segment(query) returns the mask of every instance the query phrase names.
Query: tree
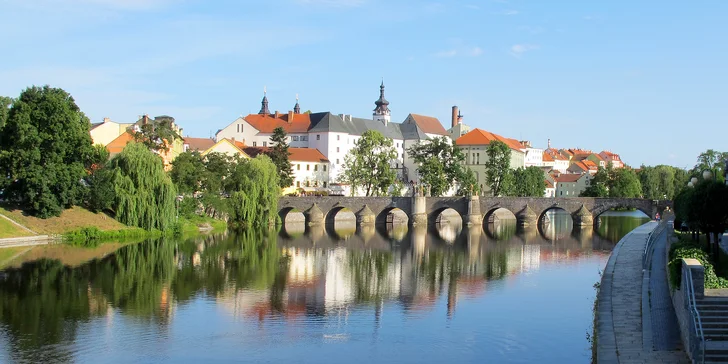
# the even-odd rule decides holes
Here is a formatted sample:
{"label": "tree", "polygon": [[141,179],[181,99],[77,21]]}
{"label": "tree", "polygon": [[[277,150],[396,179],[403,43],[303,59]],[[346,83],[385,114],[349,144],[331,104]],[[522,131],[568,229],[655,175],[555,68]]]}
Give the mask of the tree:
{"label": "tree", "polygon": [[10,108],[13,102],[13,99],[9,97],[1,96],[0,97],[0,131],[3,127],[8,117]]}
{"label": "tree", "polygon": [[636,198],[641,196],[642,192],[642,188],[639,180],[633,171],[625,168],[621,168],[615,171],[615,176],[609,189],[610,197],[625,198]]}
{"label": "tree", "polygon": [[270,137],[272,147],[267,154],[275,165],[279,174],[279,186],[283,188],[291,186],[294,180],[292,167],[289,160],[290,153],[289,152],[289,146],[287,140],[287,135],[285,131],[281,126],[274,129],[273,135]]}
{"label": "tree", "polygon": [[713,171],[718,171],[718,174],[722,176],[725,160],[728,159],[728,152],[721,152],[709,149],[699,155],[697,159],[697,163],[694,167],[692,171],[692,175],[697,175],[702,174],[702,172],[706,170]]}
{"label": "tree", "polygon": [[593,183],[583,191],[580,195],[580,197],[609,197],[609,191],[604,183]]}
{"label": "tree", "polygon": [[172,163],[172,168],[170,172],[170,176],[179,193],[184,194],[189,194],[193,195],[202,190],[203,181],[207,173],[202,155],[197,151],[181,153]]}
{"label": "tree", "polygon": [[240,158],[233,166],[229,177],[230,199],[231,210],[230,215],[231,222],[241,227],[264,227],[274,223],[277,215],[277,206],[281,191],[279,187],[278,172],[271,159],[263,154],[253,159],[247,160]]}
{"label": "tree", "polygon": [[526,168],[518,168],[513,172],[514,178],[514,196],[523,197],[543,197],[545,194],[545,181],[544,172],[539,167],[531,166]]}
{"label": "tree", "polygon": [[163,231],[171,227],[175,219],[175,207],[176,191],[170,178],[166,173],[161,159],[145,145],[137,143],[129,143],[122,152],[111,160],[109,167],[113,173],[113,182],[115,197],[112,206],[117,220],[127,225],[140,227],[147,230],[156,229]]}
{"label": "tree", "polygon": [[89,120],[80,110],[70,95],[62,89],[47,87],[34,87],[25,89],[9,110],[5,126],[0,134],[0,175],[9,177],[5,191],[9,198],[18,202],[32,214],[43,218],[60,215],[61,211],[81,201],[84,189],[80,181],[86,175],[92,149]]}
{"label": "tree", "polygon": [[430,192],[432,196],[441,196],[446,192],[456,183],[466,190],[470,190],[470,184],[475,185],[474,176],[470,181],[465,169],[462,164],[465,159],[464,155],[460,149],[450,143],[447,137],[436,137],[428,142],[415,144],[408,149],[409,156],[418,164],[417,171],[421,182],[430,186]]}
{"label": "tree", "polygon": [[500,141],[493,141],[487,146],[486,153],[488,158],[485,164],[485,179],[491,191],[493,196],[497,196],[502,195],[504,186],[509,188],[508,183],[510,179],[508,176],[510,168],[511,149],[506,144]]}
{"label": "tree", "polygon": [[458,196],[462,196],[479,195],[481,191],[478,182],[474,173],[471,169],[467,167],[463,169],[462,177],[459,179],[458,188],[456,193]]}
{"label": "tree", "polygon": [[356,141],[355,145],[345,157],[344,162],[343,170],[340,176],[341,181],[349,184],[353,195],[359,187],[364,188],[366,196],[379,195],[386,192],[389,186],[393,184],[396,178],[396,171],[390,167],[397,155],[392,139],[386,138],[379,132],[375,130],[368,130]]}
{"label": "tree", "polygon": [[[174,126],[174,119],[170,117],[158,117],[139,126],[139,131],[131,129],[131,133],[135,141],[144,145],[151,150],[158,152],[162,151],[167,152],[174,141],[181,139]],[[147,116],[144,117],[146,121]]]}
{"label": "tree", "polygon": [[89,209],[93,211],[100,211],[111,210],[114,198],[113,174],[111,170],[107,168],[110,152],[102,145],[94,145],[91,156],[90,161],[89,175],[85,179],[88,189],[86,200],[86,204]]}

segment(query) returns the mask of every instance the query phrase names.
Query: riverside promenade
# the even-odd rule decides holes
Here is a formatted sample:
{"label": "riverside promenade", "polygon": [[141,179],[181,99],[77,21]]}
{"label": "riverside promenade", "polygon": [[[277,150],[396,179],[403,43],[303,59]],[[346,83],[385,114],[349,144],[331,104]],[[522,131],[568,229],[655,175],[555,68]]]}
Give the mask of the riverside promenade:
{"label": "riverside promenade", "polygon": [[[670,298],[665,266],[667,230],[659,231],[657,222],[649,222],[637,228],[624,237],[614,248],[603,273],[598,296],[597,319],[597,363],[690,363],[689,359],[681,347],[677,322]],[[647,270],[643,270],[643,256],[649,235],[654,229],[657,235],[653,245],[652,257]]]}

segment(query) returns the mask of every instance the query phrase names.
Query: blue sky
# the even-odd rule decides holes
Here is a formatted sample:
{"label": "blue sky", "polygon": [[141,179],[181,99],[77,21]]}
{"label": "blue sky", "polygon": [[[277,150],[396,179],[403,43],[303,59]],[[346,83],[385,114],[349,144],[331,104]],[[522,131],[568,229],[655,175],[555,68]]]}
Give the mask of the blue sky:
{"label": "blue sky", "polygon": [[241,115],[259,111],[263,87],[267,87],[271,110],[291,110],[298,92],[303,110],[328,111],[370,118],[382,76],[394,121],[401,121],[411,112],[438,117],[448,128],[451,105],[459,105],[467,124],[512,138],[530,140],[536,146],[545,147],[549,137],[553,146],[616,151],[630,166],[662,164],[691,167],[700,151],[710,148],[728,151],[728,41],[728,1],[576,1],[460,0],[438,1],[390,0],[277,0],[255,1],[165,0],[0,0],[0,26],[5,52],[0,53],[0,94],[16,97],[26,86],[47,84],[67,90],[94,123],[107,116],[116,121],[133,121],[139,114],[172,115],[185,130],[185,135],[207,137]]}

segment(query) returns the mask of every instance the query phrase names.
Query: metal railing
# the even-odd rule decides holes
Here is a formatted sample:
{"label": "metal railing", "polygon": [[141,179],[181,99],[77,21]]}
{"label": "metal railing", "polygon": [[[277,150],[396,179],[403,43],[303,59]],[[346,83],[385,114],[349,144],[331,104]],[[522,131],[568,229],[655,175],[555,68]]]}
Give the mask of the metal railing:
{"label": "metal railing", "polygon": [[643,257],[643,270],[646,269],[648,264],[651,259],[652,251],[652,247],[654,243],[662,232],[664,231],[665,225],[664,223],[660,223],[654,230],[649,233],[647,239],[647,243],[644,250]]}
{"label": "metal railing", "polygon": [[696,306],[696,302],[692,274],[692,270],[688,268],[682,267],[682,278],[685,289],[684,298],[688,307],[688,311],[691,316],[692,320],[688,320],[688,324],[692,327],[690,331],[695,333],[695,340],[689,340],[690,349],[692,356],[694,362],[704,363],[705,357],[705,341],[701,318]]}

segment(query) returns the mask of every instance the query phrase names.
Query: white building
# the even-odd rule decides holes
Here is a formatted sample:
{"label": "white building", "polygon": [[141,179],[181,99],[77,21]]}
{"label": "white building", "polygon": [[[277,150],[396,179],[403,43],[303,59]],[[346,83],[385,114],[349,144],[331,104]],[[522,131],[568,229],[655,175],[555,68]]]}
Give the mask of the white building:
{"label": "white building", "polygon": [[328,172],[328,182],[337,182],[342,171],[345,157],[354,146],[357,140],[368,130],[376,130],[392,140],[398,156],[393,162],[392,167],[398,170],[399,177],[404,181],[418,181],[415,164],[408,156],[406,149],[415,144],[436,137],[448,136],[448,133],[437,118],[414,114],[409,114],[402,123],[391,122],[391,112],[388,107],[389,103],[384,96],[384,86],[382,82],[378,99],[371,119],[356,118],[351,115],[322,112],[307,114],[300,114],[300,106],[297,100],[293,110],[286,113],[270,113],[267,95],[263,96],[260,113],[239,118],[216,133],[216,140],[227,138],[254,147],[268,147],[274,130],[278,127],[283,128],[288,135],[288,142],[291,147],[317,149],[329,161]]}
{"label": "white building", "polygon": [[[329,187],[330,165],[329,160],[318,150],[314,148],[303,148],[289,147],[289,160],[291,164],[293,173],[293,182],[291,186],[296,190],[307,192],[321,191]],[[246,147],[242,150],[251,157],[254,157],[261,153],[267,152],[271,147]]]}
{"label": "white building", "polygon": [[525,155],[524,159],[525,167],[529,167],[533,166],[538,167],[544,167],[544,162],[543,156],[544,154],[544,150],[539,148],[533,148],[530,141],[521,141],[525,151]]}

